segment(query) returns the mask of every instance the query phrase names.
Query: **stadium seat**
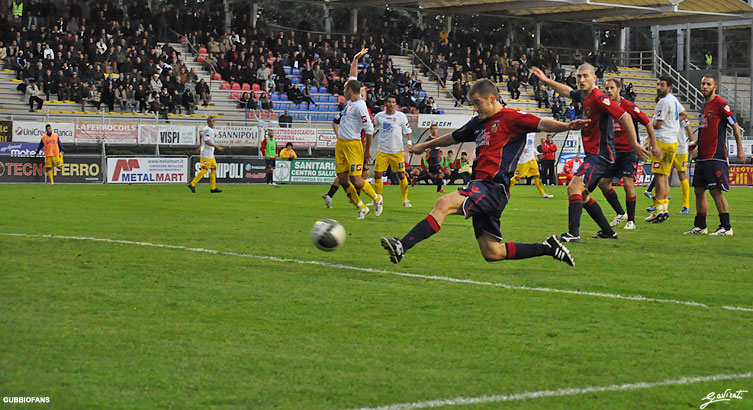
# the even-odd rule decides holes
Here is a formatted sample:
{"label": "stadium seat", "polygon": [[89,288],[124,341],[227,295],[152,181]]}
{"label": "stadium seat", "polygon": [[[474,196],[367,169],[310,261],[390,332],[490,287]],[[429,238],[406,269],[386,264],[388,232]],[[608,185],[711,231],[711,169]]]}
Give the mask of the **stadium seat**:
{"label": "stadium seat", "polygon": [[327,90],[325,86],[319,86],[319,93],[327,93]]}
{"label": "stadium seat", "polygon": [[319,121],[325,121],[325,114],[319,113],[321,114],[317,114],[316,120]]}
{"label": "stadium seat", "polygon": [[271,100],[274,101],[279,101],[280,99],[280,97],[278,93],[272,93],[270,97]]}
{"label": "stadium seat", "polygon": [[284,68],[284,72],[286,75],[290,75],[291,73],[291,68],[289,66],[285,66]]}
{"label": "stadium seat", "polygon": [[251,89],[251,88],[250,84],[246,83],[243,83],[242,86],[242,90],[245,91],[250,91]]}
{"label": "stadium seat", "polygon": [[223,82],[223,83],[220,88],[223,90],[230,90],[231,88],[231,86],[229,82]]}
{"label": "stadium seat", "polygon": [[286,94],[282,93],[280,95],[280,100],[283,101],[288,101],[288,96]]}
{"label": "stadium seat", "polygon": [[231,88],[233,90],[239,90],[241,89],[241,85],[239,83],[235,82],[233,82]]}
{"label": "stadium seat", "polygon": [[293,68],[292,71],[292,75],[300,75],[300,70],[297,68]]}
{"label": "stadium seat", "polygon": [[222,79],[222,77],[220,73],[216,72],[213,75],[212,79],[214,80],[221,81]]}
{"label": "stadium seat", "polygon": [[337,97],[337,101],[335,102],[340,103],[345,103],[347,102],[345,97],[341,95]]}
{"label": "stadium seat", "polygon": [[426,92],[422,90],[420,90],[418,94],[419,97],[422,98],[426,97]]}
{"label": "stadium seat", "polygon": [[281,109],[280,104],[281,103],[273,103],[273,108],[274,110],[278,110]]}
{"label": "stadium seat", "polygon": [[331,103],[337,103],[337,97],[333,95],[329,95],[328,98],[328,102]]}
{"label": "stadium seat", "polygon": [[328,106],[327,104],[328,110],[328,111],[333,112],[337,112],[338,110],[338,106],[333,104],[329,104]]}
{"label": "stadium seat", "polygon": [[254,83],[252,86],[252,90],[257,91],[261,91],[261,88],[259,84],[258,83]]}
{"label": "stadium seat", "polygon": [[296,84],[294,85],[300,84],[300,79],[297,77],[290,77],[292,84]]}
{"label": "stadium seat", "polygon": [[276,112],[270,112],[268,116],[268,118],[273,120],[278,118],[278,116]]}
{"label": "stadium seat", "polygon": [[199,54],[196,59],[197,62],[203,62],[207,61],[205,59],[206,55],[202,54]]}
{"label": "stadium seat", "polygon": [[230,99],[231,99],[235,100],[240,99],[240,93],[236,91],[234,91],[230,93]]}
{"label": "stadium seat", "polygon": [[208,52],[206,47],[204,46],[200,46],[199,49],[199,54],[207,54]]}
{"label": "stadium seat", "polygon": [[259,117],[261,119],[268,119],[268,112],[264,110],[262,110],[261,112],[260,110]]}

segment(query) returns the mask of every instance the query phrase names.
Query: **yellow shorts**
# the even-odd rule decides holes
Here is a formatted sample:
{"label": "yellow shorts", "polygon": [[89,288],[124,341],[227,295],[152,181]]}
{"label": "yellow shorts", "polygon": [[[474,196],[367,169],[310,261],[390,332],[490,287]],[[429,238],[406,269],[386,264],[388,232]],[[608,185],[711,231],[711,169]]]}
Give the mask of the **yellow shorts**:
{"label": "yellow shorts", "polygon": [[522,178],[539,176],[538,164],[535,158],[534,158],[529,161],[525,163],[518,163],[515,173],[515,178]]}
{"label": "yellow shorts", "polygon": [[651,157],[652,163],[652,174],[670,175],[672,168],[678,145],[678,143],[665,143],[660,141],[656,141],[658,146],[664,155],[660,161],[654,156]]}
{"label": "yellow shorts", "polygon": [[63,159],[62,155],[57,156],[45,157],[45,167],[47,168],[51,168],[55,167],[59,168],[63,166]]}
{"label": "yellow shorts", "polygon": [[217,167],[217,163],[215,158],[200,158],[201,169],[216,169]]}
{"label": "yellow shorts", "polygon": [[364,157],[363,146],[360,140],[346,140],[338,138],[335,149],[336,174],[339,174],[347,172],[352,176],[357,176],[362,174]]}
{"label": "yellow shorts", "polygon": [[402,152],[391,154],[384,153],[378,151],[375,164],[375,172],[385,172],[389,165],[393,172],[405,172],[405,161]]}
{"label": "yellow shorts", "polygon": [[675,168],[678,172],[683,172],[687,170],[688,160],[688,153],[683,153],[685,154],[677,154],[675,155],[673,164]]}

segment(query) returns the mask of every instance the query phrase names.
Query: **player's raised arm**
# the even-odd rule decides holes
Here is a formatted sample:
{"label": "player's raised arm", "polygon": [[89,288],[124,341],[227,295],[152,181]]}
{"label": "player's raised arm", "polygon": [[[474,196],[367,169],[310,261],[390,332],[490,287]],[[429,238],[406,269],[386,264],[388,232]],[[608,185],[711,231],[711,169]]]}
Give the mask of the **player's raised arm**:
{"label": "player's raised arm", "polygon": [[349,77],[353,78],[353,77],[357,78],[358,72],[358,63],[361,57],[362,57],[368,52],[368,48],[364,48],[356,54],[353,58],[350,69]]}
{"label": "player's raised arm", "polygon": [[532,67],[532,71],[543,84],[548,85],[561,95],[569,95],[573,90],[570,86],[555,81],[546,76],[542,70],[537,67]]}

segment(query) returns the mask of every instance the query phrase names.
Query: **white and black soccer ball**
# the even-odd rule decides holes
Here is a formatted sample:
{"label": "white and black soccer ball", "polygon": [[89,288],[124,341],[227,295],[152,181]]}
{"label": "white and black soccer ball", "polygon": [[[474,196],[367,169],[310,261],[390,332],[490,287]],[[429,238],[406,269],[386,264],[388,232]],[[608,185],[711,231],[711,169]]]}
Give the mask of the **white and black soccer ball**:
{"label": "white and black soccer ball", "polygon": [[334,251],[344,244],[346,233],[344,227],[336,221],[331,219],[317,220],[312,229],[311,234],[312,240],[316,246],[318,248],[325,251]]}

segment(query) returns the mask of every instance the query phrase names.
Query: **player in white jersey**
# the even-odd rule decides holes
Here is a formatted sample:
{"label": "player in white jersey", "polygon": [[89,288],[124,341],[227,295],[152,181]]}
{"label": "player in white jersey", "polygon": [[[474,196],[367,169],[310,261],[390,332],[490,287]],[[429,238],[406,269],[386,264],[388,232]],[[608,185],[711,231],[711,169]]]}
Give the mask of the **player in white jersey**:
{"label": "player in white jersey", "polygon": [[540,179],[538,163],[536,159],[537,151],[535,144],[536,133],[527,133],[527,140],[519,159],[515,174],[510,181],[510,189],[517,183],[520,178],[533,177],[533,181],[539,192],[541,198],[553,198],[554,195],[546,194]]}
{"label": "player in white jersey", "polygon": [[689,206],[690,190],[690,186],[687,174],[687,169],[689,161],[689,157],[688,142],[694,145],[695,141],[688,119],[681,121],[682,129],[678,141],[678,148],[674,160],[673,165],[680,181],[683,203],[681,214],[689,214],[690,212]]}
{"label": "player in white jersey", "polygon": [[382,195],[383,191],[382,176],[389,166],[398,176],[402,197],[402,204],[406,207],[412,207],[408,198],[408,189],[409,183],[405,171],[405,163],[403,141],[403,137],[406,136],[408,146],[412,146],[412,132],[406,116],[402,112],[396,111],[397,104],[395,96],[388,96],[385,100],[385,110],[376,114],[375,119],[375,126],[378,132],[377,137],[378,148],[374,171],[374,183],[377,194]]}
{"label": "player in white jersey", "polygon": [[[380,215],[383,209],[383,199],[374,189],[368,181],[363,180],[362,175],[364,163],[369,163],[371,159],[370,151],[374,130],[373,124],[366,105],[360,94],[362,84],[352,75],[344,85],[344,93],[348,100],[347,104],[340,117],[335,153],[336,171],[340,184],[346,191],[351,200],[359,209],[358,219],[364,219],[370,210],[360,199],[357,189],[359,189],[373,199],[376,217]],[[363,49],[354,57],[351,67],[357,67],[358,60],[369,50]],[[361,131],[365,132],[365,143],[361,142]]]}
{"label": "player in white jersey", "polygon": [[201,170],[192,181],[188,184],[188,188],[195,193],[195,186],[206,174],[209,170],[210,176],[210,193],[221,193],[222,191],[216,187],[216,175],[217,163],[214,154],[215,148],[221,151],[224,148],[214,144],[215,134],[214,127],[215,121],[214,117],[210,116],[207,119],[207,125],[201,132],[201,145],[200,158]]}
{"label": "player in white jersey", "polygon": [[652,154],[652,172],[656,181],[656,192],[654,196],[654,210],[650,216],[645,219],[646,222],[661,223],[669,217],[668,209],[669,199],[669,178],[678,146],[678,139],[681,135],[681,122],[688,118],[684,108],[672,93],[673,80],[669,77],[660,77],[657,84],[657,96],[659,100],[656,106],[652,124],[654,128],[658,146],[662,153],[662,157],[657,157]]}

